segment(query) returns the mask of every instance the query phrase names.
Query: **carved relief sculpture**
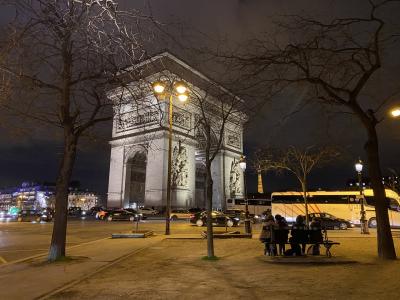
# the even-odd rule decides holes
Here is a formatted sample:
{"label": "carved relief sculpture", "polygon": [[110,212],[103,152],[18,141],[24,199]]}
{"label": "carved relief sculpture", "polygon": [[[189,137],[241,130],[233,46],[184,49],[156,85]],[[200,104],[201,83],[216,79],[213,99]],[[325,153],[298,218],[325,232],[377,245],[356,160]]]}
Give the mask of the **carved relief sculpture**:
{"label": "carved relief sculpture", "polygon": [[183,145],[182,147],[181,142],[179,142],[179,145],[174,147],[172,162],[173,160],[172,169],[172,186],[176,188],[177,187],[187,187],[188,181],[188,159],[187,150]]}
{"label": "carved relief sculpture", "polygon": [[234,159],[231,164],[230,177],[230,183],[229,185],[230,189],[230,193],[231,197],[235,197],[236,195],[240,194],[240,180],[239,163],[240,162],[235,159]]}

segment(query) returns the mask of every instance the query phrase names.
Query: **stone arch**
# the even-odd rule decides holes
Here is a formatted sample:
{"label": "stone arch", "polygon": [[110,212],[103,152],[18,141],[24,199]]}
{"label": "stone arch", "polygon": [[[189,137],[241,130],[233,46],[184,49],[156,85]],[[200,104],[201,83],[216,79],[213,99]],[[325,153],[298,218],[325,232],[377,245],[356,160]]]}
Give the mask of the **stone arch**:
{"label": "stone arch", "polygon": [[132,207],[143,206],[145,202],[146,171],[147,165],[147,153],[144,151],[136,151],[129,156],[126,160],[125,184],[125,188],[124,207]]}

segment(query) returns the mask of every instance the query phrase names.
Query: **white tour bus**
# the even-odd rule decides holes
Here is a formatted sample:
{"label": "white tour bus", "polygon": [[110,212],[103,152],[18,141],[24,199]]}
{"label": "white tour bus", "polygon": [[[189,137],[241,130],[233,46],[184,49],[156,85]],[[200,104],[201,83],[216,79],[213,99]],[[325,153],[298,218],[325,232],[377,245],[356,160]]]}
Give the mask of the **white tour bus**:
{"label": "white tour bus", "polygon": [[[249,214],[253,214],[257,216],[261,216],[263,212],[272,210],[271,209],[271,200],[269,199],[248,199],[248,206]],[[239,209],[245,211],[246,204],[246,200],[245,199],[241,199],[235,198],[237,199],[227,199],[227,210],[235,209]]]}
{"label": "white tour bus", "polygon": [[[328,213],[336,217],[348,220],[355,225],[360,225],[360,214],[361,208],[359,191],[314,191],[307,194],[309,213]],[[297,215],[305,215],[305,207],[303,198],[301,192],[292,192],[275,192],[271,194],[272,208],[272,215],[279,214],[285,217],[288,222],[294,222]],[[386,197],[388,201],[389,215],[390,222],[392,227],[400,227],[400,198],[398,194],[392,190],[386,189]],[[376,227],[376,220],[373,193],[373,189],[364,189],[364,195],[365,199],[364,206],[369,227]]]}

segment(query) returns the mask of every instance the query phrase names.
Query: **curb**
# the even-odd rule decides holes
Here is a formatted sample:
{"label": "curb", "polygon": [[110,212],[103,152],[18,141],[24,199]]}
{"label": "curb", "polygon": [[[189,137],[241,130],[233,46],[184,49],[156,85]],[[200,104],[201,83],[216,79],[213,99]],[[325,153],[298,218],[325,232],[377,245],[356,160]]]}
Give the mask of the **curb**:
{"label": "curb", "polygon": [[[150,247],[152,247],[150,245],[148,246],[142,247],[124,255],[115,259],[112,261],[104,265],[85,275],[71,281],[62,286],[40,296],[35,298],[35,299],[39,300],[43,300],[48,299],[53,296],[61,292],[90,277],[102,271],[107,268],[116,264],[128,258],[133,255]],[[160,239],[159,241],[155,242],[156,243],[160,242],[164,239]]]}

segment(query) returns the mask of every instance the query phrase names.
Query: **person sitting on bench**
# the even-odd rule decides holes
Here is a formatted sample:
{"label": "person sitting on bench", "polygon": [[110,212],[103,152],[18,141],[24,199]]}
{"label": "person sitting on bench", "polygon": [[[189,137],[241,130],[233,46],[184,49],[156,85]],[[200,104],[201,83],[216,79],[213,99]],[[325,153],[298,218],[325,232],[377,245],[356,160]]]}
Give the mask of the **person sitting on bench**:
{"label": "person sitting on bench", "polygon": [[312,249],[312,255],[320,255],[320,244],[318,244],[323,242],[323,240],[322,229],[320,220],[316,218],[313,218],[312,222],[310,224],[310,228],[309,235],[310,241],[308,241],[312,244],[314,244],[311,249]]}
{"label": "person sitting on bench", "polygon": [[288,229],[288,225],[285,219],[285,218],[278,214],[274,216],[277,224],[278,229],[276,230],[275,231],[275,241],[278,245],[278,253],[279,255],[283,255],[285,251],[285,244],[287,243],[288,239],[289,230]]}
{"label": "person sitting on bench", "polygon": [[[300,216],[297,216],[295,224],[293,224],[291,232],[291,237],[289,240],[291,247],[292,248],[285,252],[285,255],[294,255],[299,256],[305,253],[306,244],[308,240],[308,232],[306,229],[306,227],[303,216],[299,215]],[[300,249],[300,245],[301,243],[301,247]]]}
{"label": "person sitting on bench", "polygon": [[271,256],[276,255],[275,239],[274,234],[275,230],[277,227],[274,218],[270,213],[266,217],[265,221],[262,225],[262,230],[259,238],[261,242],[265,244],[264,255],[269,255]]}

